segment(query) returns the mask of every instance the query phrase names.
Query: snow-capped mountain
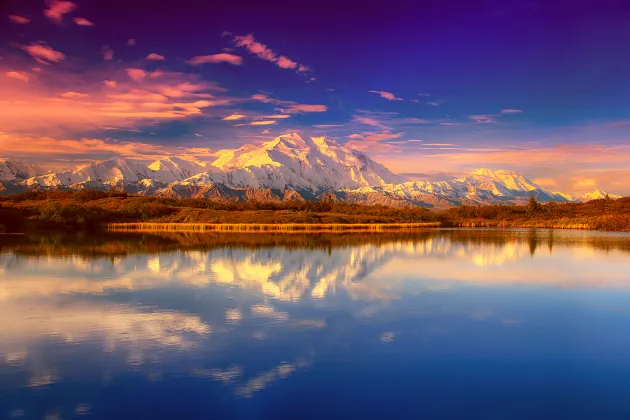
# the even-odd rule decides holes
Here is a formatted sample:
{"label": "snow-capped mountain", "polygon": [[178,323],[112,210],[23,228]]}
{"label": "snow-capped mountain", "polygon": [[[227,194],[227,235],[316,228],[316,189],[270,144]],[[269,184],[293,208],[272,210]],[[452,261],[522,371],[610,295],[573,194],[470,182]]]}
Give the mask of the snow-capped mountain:
{"label": "snow-capped mountain", "polygon": [[577,201],[585,202],[593,200],[604,199],[608,198],[611,199],[617,199],[622,197],[617,195],[607,193],[601,190],[595,190],[595,191],[588,193],[582,195],[576,198]]}
{"label": "snow-capped mountain", "polygon": [[24,180],[35,176],[45,174],[44,170],[36,165],[28,164],[17,160],[0,158],[0,181],[7,181]]}
{"label": "snow-capped mountain", "polygon": [[192,178],[184,182],[192,183],[213,181],[236,187],[291,189],[303,189],[315,192],[326,190],[353,189],[365,186],[381,185],[403,181],[401,177],[394,174],[382,165],[375,162],[362,153],[345,147],[323,137],[304,138],[298,134],[294,133],[281,136],[260,146],[247,145],[240,148],[222,153],[211,165],[221,170],[199,175],[196,179]]}
{"label": "snow-capped mountain", "polygon": [[574,202],[605,198],[607,194],[600,190],[575,198],[568,194],[548,190],[529,179],[512,171],[481,168],[462,178],[435,182],[406,180],[363,154],[323,137],[303,137],[293,132],[259,145],[246,145],[238,149],[221,151],[213,162],[204,162],[184,156],[165,157],[153,162],[143,162],[119,158],[85,164],[68,171],[45,174],[43,170],[35,166],[8,160],[0,160],[0,194],[7,194],[33,189],[108,189],[114,186],[135,194],[166,196],[176,198],[200,197],[229,201],[278,201],[326,199],[343,202],[397,206],[418,206],[441,208],[462,205],[497,204],[523,204],[533,195],[538,201]]}
{"label": "snow-capped mountain", "polygon": [[446,207],[456,205],[496,204],[501,203],[525,203],[532,195],[539,201],[554,201],[563,202],[574,201],[568,195],[552,192],[536,184],[532,181],[512,171],[504,170],[493,171],[486,168],[482,168],[465,177],[446,181],[431,182],[423,181],[414,181],[360,189],[355,192],[379,192],[388,196],[410,201],[416,204],[434,207]]}
{"label": "snow-capped mountain", "polygon": [[149,187],[153,185],[145,180],[153,180],[163,184],[168,184],[179,180],[183,180],[199,173],[207,169],[208,164],[197,160],[174,156],[158,160],[148,165],[138,162],[120,158],[116,158],[82,165],[72,170],[32,177],[25,182],[31,187],[90,187],[95,188],[109,186],[122,186],[139,182],[144,180],[143,185]]}

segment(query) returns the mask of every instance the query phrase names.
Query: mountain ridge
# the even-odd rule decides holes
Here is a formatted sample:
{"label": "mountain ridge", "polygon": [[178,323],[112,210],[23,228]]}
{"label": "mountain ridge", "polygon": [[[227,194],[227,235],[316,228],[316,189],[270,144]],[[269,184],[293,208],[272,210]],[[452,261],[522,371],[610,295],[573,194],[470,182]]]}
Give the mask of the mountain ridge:
{"label": "mountain ridge", "polygon": [[434,182],[409,180],[392,172],[363,153],[349,148],[324,137],[303,137],[296,133],[283,135],[259,145],[245,145],[239,148],[221,151],[214,161],[202,161],[186,156],[167,156],[149,163],[119,157],[79,165],[73,169],[54,173],[47,173],[38,166],[10,159],[0,159],[0,194],[4,195],[28,190],[81,189],[103,189],[118,188],[135,194],[165,196],[176,198],[207,198],[231,201],[253,200],[264,201],[311,200],[324,199],[365,204],[380,204],[394,206],[450,207],[459,205],[504,204],[523,204],[533,195],[538,201],[576,202],[617,196],[598,190],[577,197],[564,193],[550,191],[512,170],[480,168],[460,178]]}

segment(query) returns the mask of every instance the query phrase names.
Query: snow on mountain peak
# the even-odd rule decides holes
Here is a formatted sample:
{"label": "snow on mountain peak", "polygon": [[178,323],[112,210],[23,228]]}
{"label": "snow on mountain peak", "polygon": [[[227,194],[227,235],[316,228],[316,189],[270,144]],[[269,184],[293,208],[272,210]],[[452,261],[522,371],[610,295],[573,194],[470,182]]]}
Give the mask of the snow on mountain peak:
{"label": "snow on mountain peak", "polygon": [[[381,185],[401,181],[400,177],[392,173],[385,167],[373,161],[363,154],[342,146],[331,140],[321,137],[303,137],[296,132],[280,136],[259,146],[244,146],[238,149],[221,153],[220,157],[211,164],[213,166],[230,173],[228,185],[243,187],[284,189],[289,188],[315,191],[335,189],[353,189],[365,186]],[[214,177],[215,182],[222,182]]]}
{"label": "snow on mountain peak", "polygon": [[46,173],[43,169],[36,165],[28,164],[17,160],[5,158],[0,158],[0,181],[20,181]]}
{"label": "snow on mountain peak", "polygon": [[588,193],[587,193],[579,197],[578,196],[578,200],[584,202],[594,200],[610,198],[611,199],[616,199],[620,198],[620,196],[607,193],[601,190],[598,189],[592,192]]}
{"label": "snow on mountain peak", "polygon": [[489,177],[495,178],[499,178],[507,176],[516,177],[520,177],[517,173],[511,170],[502,169],[494,170],[485,167],[483,168],[479,168],[472,172],[472,175],[484,176]]}

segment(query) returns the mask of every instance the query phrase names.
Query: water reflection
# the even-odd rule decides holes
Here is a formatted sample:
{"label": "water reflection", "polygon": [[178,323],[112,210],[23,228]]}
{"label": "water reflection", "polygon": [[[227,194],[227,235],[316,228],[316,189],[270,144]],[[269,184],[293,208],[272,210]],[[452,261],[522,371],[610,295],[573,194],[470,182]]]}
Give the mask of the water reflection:
{"label": "water reflection", "polygon": [[[324,375],[341,375],[329,370],[332,365],[351,377],[395,374],[400,381],[421,381],[400,372],[403,365],[420,356],[433,365],[448,355],[454,359],[496,356],[529,362],[532,354],[552,358],[560,352],[588,363],[604,354],[611,363],[630,350],[626,301],[630,263],[630,235],[590,232],[518,230],[447,230],[422,232],[336,235],[255,235],[203,234],[1,237],[0,243],[0,391],[12,396],[0,400],[0,412],[42,417],[51,413],[64,417],[87,413],[106,418],[113,404],[130,416],[129,405],[110,401],[106,389],[151,389],[162,392],[158,384],[183,384],[191,390],[211,385],[208,400],[223,407],[229,417],[254,418],[239,398],[255,402],[263,390],[290,391],[280,383],[288,381],[306,392]],[[201,409],[205,402],[186,399],[187,409]],[[146,410],[148,394],[136,402]],[[185,401],[174,399],[169,407],[181,407]],[[276,394],[265,394],[272,405]],[[597,347],[587,340],[597,335]],[[389,365],[389,374],[376,365]],[[497,407],[495,414],[506,414]]]}

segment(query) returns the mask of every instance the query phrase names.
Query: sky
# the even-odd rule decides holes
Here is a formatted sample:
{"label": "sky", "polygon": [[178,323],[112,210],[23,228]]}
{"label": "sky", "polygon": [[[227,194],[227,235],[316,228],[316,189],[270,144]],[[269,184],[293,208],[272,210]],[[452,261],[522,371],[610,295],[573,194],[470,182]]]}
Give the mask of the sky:
{"label": "sky", "polygon": [[630,5],[623,1],[580,2],[511,0],[351,1],[166,1],[78,0],[74,1],[0,0],[0,156],[32,161],[54,169],[117,156],[146,160],[173,153],[211,160],[218,150],[266,141],[290,131],[309,136],[325,136],[364,152],[393,171],[418,179],[449,179],[481,167],[512,169],[553,190],[579,194],[599,188],[612,193],[630,195],[630,56],[627,45],[630,36]]}

